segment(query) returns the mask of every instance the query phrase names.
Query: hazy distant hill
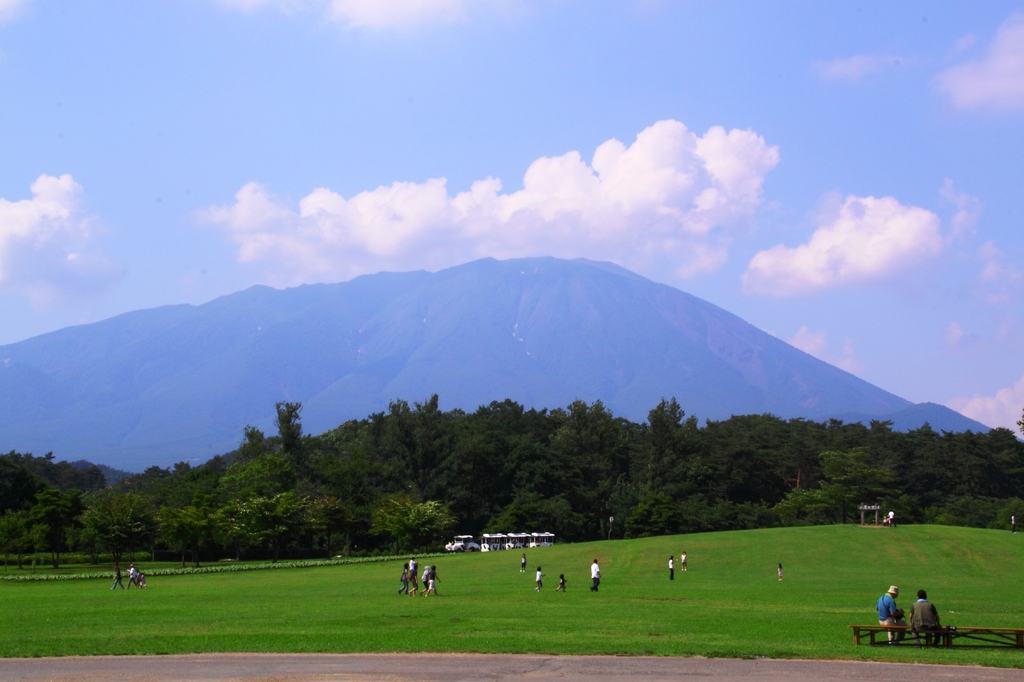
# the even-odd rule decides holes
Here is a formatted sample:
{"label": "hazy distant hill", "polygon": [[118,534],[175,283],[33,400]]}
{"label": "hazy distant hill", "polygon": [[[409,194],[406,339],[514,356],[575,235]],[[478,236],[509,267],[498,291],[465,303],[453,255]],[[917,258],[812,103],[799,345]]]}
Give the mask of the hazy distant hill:
{"label": "hazy distant hill", "polygon": [[380,273],[337,284],[308,285],[282,291],[258,286],[198,306],[180,305],[133,312],[94,324],[72,327],[0,348],[0,450],[52,452],[65,459],[84,458],[129,470],[196,457],[203,458],[235,448],[247,423],[268,427],[276,400],[303,401],[305,430],[315,433],[386,408],[391,399],[421,400],[438,392],[442,407],[472,409],[496,399],[512,398],[529,406],[558,408],[577,398],[603,401],[617,414],[640,421],[661,397],[676,396],[689,414],[705,419],[768,412],[784,417],[864,419],[890,417],[904,430],[928,421],[938,430],[988,429],[938,404],[915,405],[808,355],[707,302],[607,263],[538,258],[503,261],[485,259],[439,272]]}

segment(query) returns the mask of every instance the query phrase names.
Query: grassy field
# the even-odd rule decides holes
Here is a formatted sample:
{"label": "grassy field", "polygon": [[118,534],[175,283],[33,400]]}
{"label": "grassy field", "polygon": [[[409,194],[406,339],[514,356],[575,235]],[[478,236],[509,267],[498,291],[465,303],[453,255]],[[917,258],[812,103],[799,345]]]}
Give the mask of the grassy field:
{"label": "grassy field", "polygon": [[[396,595],[400,565],[395,562],[318,568],[153,578],[147,591],[111,592],[105,580],[0,584],[4,634],[0,641],[0,655],[145,654],[227,651],[332,652],[454,651],[565,654],[628,654],[839,658],[956,663],[1024,667],[1024,651],[991,649],[951,650],[854,646],[848,625],[877,623],[873,604],[891,583],[902,588],[901,606],[909,610],[916,589],[927,589],[945,624],[1024,627],[1024,586],[1018,578],[1024,557],[1024,534],[939,526],[905,526],[894,530],[835,526],[730,532],[558,546],[527,551],[530,571],[520,574],[518,551],[437,558],[440,598],[413,598]],[[668,581],[667,558],[687,550],[691,568]],[[589,591],[589,565],[597,556],[604,575],[598,595]],[[547,575],[542,593],[534,592],[533,571],[539,563]],[[554,593],[559,572],[567,574],[568,594]],[[776,563],[785,566],[785,582],[777,581]]]}

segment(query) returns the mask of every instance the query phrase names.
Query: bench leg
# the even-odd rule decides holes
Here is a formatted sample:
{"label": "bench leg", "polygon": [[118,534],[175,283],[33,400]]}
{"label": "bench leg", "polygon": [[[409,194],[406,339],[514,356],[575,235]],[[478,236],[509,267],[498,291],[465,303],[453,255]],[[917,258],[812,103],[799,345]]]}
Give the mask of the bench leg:
{"label": "bench leg", "polygon": [[860,630],[856,628],[854,628],[854,634],[853,632],[855,645],[860,645]]}

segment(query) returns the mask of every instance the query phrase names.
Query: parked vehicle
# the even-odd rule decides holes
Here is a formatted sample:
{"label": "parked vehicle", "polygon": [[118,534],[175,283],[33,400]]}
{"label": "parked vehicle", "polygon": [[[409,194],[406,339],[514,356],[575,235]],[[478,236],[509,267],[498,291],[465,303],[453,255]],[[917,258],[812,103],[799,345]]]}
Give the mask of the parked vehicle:
{"label": "parked vehicle", "polygon": [[531,536],[530,547],[537,547],[552,546],[555,542],[555,538],[554,534],[547,532],[541,533],[532,533]]}
{"label": "parked vehicle", "polygon": [[452,552],[466,552],[481,551],[481,545],[475,542],[473,535],[461,535],[455,536],[454,540],[445,546],[445,551]]}
{"label": "parked vehicle", "polygon": [[524,549],[530,546],[530,542],[531,538],[530,534],[524,533],[509,533],[507,535],[506,548],[512,550]]}
{"label": "parked vehicle", "polygon": [[507,536],[499,533],[500,534],[483,534],[480,549],[485,552],[492,551],[500,551],[506,549]]}

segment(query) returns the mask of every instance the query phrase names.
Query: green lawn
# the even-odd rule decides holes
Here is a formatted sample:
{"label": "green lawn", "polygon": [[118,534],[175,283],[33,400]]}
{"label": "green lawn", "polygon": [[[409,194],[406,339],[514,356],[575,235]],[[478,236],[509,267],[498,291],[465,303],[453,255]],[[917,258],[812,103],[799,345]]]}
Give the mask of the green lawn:
{"label": "green lawn", "polygon": [[[147,591],[110,592],[108,582],[96,580],[0,584],[4,631],[1,656],[210,652],[217,651],[324,652],[438,651],[857,658],[1024,667],[1024,651],[991,649],[947,650],[854,646],[848,625],[877,623],[873,604],[891,583],[902,588],[900,606],[909,609],[916,589],[927,589],[945,624],[1024,628],[1024,586],[1018,578],[1024,556],[1024,540],[1007,532],[936,526],[905,526],[894,530],[833,526],[718,533],[569,545],[528,551],[530,572],[520,574],[518,551],[437,558],[441,598],[413,598],[396,595],[401,564],[394,562],[318,568],[153,578]],[[668,581],[667,558],[687,550],[691,569]],[[598,595],[589,591],[589,564],[597,556],[604,575]],[[542,594],[533,592],[533,571],[540,563],[547,576]],[[559,572],[567,574],[569,593],[554,593]],[[785,566],[785,582],[777,581],[776,563]]]}

